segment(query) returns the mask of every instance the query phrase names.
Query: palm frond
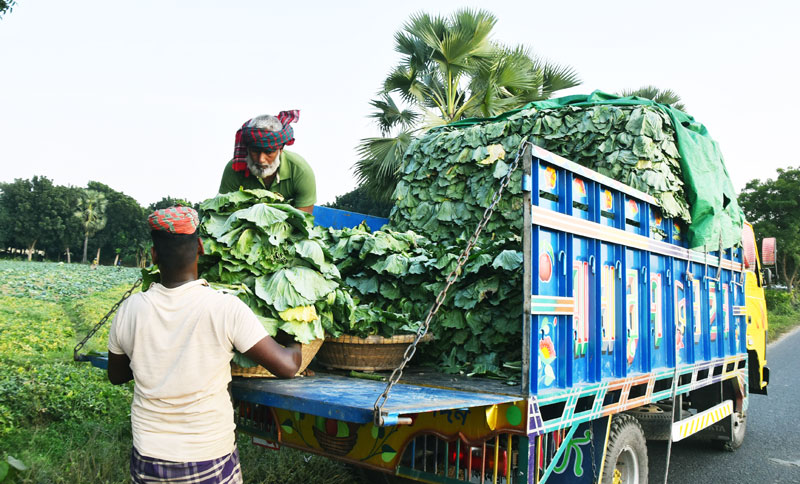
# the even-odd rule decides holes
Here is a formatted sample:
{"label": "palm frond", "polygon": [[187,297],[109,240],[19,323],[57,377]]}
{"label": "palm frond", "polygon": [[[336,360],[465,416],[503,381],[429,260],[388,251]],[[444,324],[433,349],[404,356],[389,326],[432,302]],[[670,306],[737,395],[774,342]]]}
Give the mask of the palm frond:
{"label": "palm frond", "polygon": [[356,150],[359,158],[354,167],[355,174],[359,184],[364,184],[370,195],[377,200],[389,200],[399,179],[403,155],[413,139],[410,131],[404,131],[394,137],[372,138],[362,139]]}
{"label": "palm frond", "polygon": [[493,28],[497,21],[491,13],[481,10],[462,9],[454,13],[449,20],[449,29],[438,41],[436,54],[440,55],[440,61],[454,69],[462,71],[469,69],[475,60],[492,56],[494,49],[489,37]]}
{"label": "palm frond", "polygon": [[539,61],[542,71],[543,76],[542,87],[542,99],[546,99],[550,97],[558,91],[578,86],[582,83],[576,70],[570,66],[555,64],[544,61]]}
{"label": "palm frond", "polygon": [[432,49],[417,37],[407,32],[400,31],[395,34],[395,50],[403,55],[403,64],[409,71],[422,71],[428,68],[428,63],[432,53]]}
{"label": "palm frond", "polygon": [[419,104],[428,98],[426,86],[419,81],[419,73],[404,66],[398,66],[388,75],[384,82],[383,93],[397,92],[403,101],[412,104]]}
{"label": "palm frond", "polygon": [[393,98],[388,94],[384,94],[381,98],[370,101],[370,104],[377,109],[370,117],[376,120],[382,135],[388,135],[394,127],[400,126],[404,129],[408,129],[414,126],[420,117],[418,113],[408,109],[402,109],[398,107]]}
{"label": "palm frond", "polygon": [[653,85],[647,85],[636,89],[628,89],[620,91],[619,95],[623,97],[635,96],[653,100],[654,101],[663,104],[668,104],[675,108],[685,112],[686,110],[685,106],[681,101],[680,96],[674,91],[670,89],[665,89],[663,90]]}

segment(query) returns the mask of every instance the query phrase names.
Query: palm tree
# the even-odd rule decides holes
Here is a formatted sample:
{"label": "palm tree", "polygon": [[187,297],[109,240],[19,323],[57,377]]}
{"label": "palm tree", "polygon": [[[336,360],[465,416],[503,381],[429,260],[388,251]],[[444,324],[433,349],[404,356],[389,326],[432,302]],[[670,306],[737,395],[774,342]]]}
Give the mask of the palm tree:
{"label": "palm tree", "polygon": [[623,97],[636,96],[652,100],[659,103],[670,105],[674,108],[685,112],[686,108],[678,94],[670,89],[666,89],[662,90],[652,85],[648,85],[632,90],[623,90],[618,94]]}
{"label": "palm tree", "polygon": [[[401,62],[387,76],[376,100],[370,102],[377,111],[371,116],[377,123],[382,136],[362,139],[357,149],[359,158],[355,166],[356,175],[372,197],[388,201],[396,185],[403,155],[413,138],[431,127],[450,123],[468,117],[489,117],[524,105],[529,102],[548,98],[556,91],[579,85],[578,76],[571,67],[562,67],[536,58],[524,47],[509,48],[491,40],[490,36],[497,20],[491,13],[483,10],[460,9],[448,18],[421,13],[413,15],[395,35],[395,48],[402,56]],[[395,96],[406,106],[398,107]]]}
{"label": "palm tree", "polygon": [[87,262],[87,250],[89,237],[93,235],[106,226],[106,213],[107,201],[105,195],[95,190],[88,189],[83,191],[83,196],[78,199],[78,209],[74,215],[79,218],[84,232],[84,237],[82,264]]}

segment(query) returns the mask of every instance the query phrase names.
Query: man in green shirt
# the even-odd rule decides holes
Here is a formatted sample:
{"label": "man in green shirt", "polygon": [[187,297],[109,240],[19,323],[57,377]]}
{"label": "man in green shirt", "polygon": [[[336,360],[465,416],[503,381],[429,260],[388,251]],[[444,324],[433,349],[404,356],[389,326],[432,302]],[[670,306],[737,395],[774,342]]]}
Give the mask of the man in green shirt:
{"label": "man in green shirt", "polygon": [[288,204],[311,214],[316,200],[316,185],[314,173],[308,163],[298,154],[284,150],[284,146],[294,144],[293,130],[290,124],[299,119],[299,110],[281,112],[278,116],[262,115],[248,121],[237,131],[234,157],[225,167],[219,189],[219,193],[228,193],[242,188],[262,188],[281,194]]}

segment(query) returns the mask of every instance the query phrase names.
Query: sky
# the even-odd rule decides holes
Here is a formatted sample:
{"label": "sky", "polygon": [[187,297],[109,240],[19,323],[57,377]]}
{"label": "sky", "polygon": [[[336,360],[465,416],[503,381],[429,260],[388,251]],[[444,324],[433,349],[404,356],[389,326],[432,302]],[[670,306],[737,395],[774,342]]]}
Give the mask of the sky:
{"label": "sky", "polygon": [[215,195],[224,166],[233,154],[235,131],[252,116],[299,108],[300,120],[294,125],[296,142],[290,149],[308,160],[317,177],[318,203],[327,203],[357,186],[353,171],[358,140],[380,134],[368,117],[373,99],[386,75],[399,60],[392,37],[415,12],[448,15],[463,7],[486,9],[498,18],[491,39],[509,45],[524,45],[540,58],[575,68],[583,85],[560,94],[589,93],[597,89],[610,92],[651,84],[676,91],[696,120],[704,124],[720,146],[736,190],[753,179],[775,178],[777,169],[800,165],[790,142],[798,137],[794,98],[797,94],[800,1],[676,0],[671,2],[629,1],[407,1],[195,1],[19,0],[13,11],[0,18],[0,182],[45,175],[57,184],[85,187],[88,181],[98,181],[135,198],[143,207],[168,196],[198,202]]}

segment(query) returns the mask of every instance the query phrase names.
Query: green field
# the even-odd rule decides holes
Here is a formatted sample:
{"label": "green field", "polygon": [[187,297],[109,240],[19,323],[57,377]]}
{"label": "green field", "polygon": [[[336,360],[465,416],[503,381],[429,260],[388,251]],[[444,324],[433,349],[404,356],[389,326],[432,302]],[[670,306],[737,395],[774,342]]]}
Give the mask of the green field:
{"label": "green field", "polygon": [[[131,286],[139,276],[139,270],[99,266],[95,271],[86,265],[33,262],[0,261],[0,462],[12,455],[30,468],[16,476],[16,483],[129,483],[128,467],[131,444],[129,413],[133,384],[114,386],[107,382],[105,372],[85,363],[72,362],[72,348]],[[310,483],[360,483],[358,471],[340,463],[290,450],[268,451],[251,445],[247,436],[239,436],[239,446],[245,483],[305,482]],[[86,346],[88,350],[106,351],[108,328],[107,323]]]}

